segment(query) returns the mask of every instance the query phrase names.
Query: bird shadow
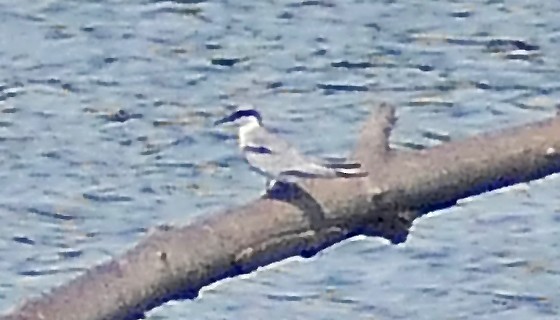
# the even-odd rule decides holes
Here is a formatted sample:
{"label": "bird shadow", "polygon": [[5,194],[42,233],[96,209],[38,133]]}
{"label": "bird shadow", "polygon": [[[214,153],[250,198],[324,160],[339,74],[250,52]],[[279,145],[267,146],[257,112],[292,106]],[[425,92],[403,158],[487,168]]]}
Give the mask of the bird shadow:
{"label": "bird shadow", "polygon": [[283,201],[291,204],[302,210],[308,219],[309,219],[310,225],[313,230],[317,230],[321,228],[325,219],[325,214],[323,209],[321,206],[309,193],[296,183],[283,182],[277,181],[266,193],[262,198]]}
{"label": "bird shadow", "polygon": [[[382,237],[394,244],[404,243],[409,235],[409,230],[418,212],[414,210],[400,210],[395,216],[389,214],[381,215],[372,212],[371,215],[376,217],[374,220],[359,226],[352,230],[348,230],[347,235],[343,238],[347,238],[358,235],[362,235],[378,237]],[[309,193],[296,183],[281,182],[277,181],[272,188],[268,189],[266,194],[261,198],[268,199],[272,199],[289,203],[300,209],[308,220],[312,230],[319,230],[324,227],[326,218],[325,213],[321,205]]]}

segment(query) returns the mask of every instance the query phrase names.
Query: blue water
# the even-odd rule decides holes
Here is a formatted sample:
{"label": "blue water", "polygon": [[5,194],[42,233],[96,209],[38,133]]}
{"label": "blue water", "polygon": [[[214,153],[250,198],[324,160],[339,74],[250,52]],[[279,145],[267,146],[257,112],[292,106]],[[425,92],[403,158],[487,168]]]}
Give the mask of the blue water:
{"label": "blue water", "polygon": [[[85,269],[126,251],[155,224],[186,224],[195,217],[250,201],[261,193],[264,181],[250,172],[236,153],[233,130],[212,128],[211,123],[237,105],[251,105],[263,112],[265,123],[309,153],[336,156],[351,151],[361,122],[375,104],[383,101],[398,105],[399,122],[391,139],[394,148],[423,148],[483,132],[551,117],[560,96],[560,26],[558,1],[330,1],[60,1],[6,0],[0,3],[0,219],[0,307],[1,311],[79,275]],[[558,319],[560,311],[560,251],[557,244],[560,237],[560,182],[552,176],[541,181],[469,199],[460,205],[422,217],[415,224],[407,243],[394,246],[375,238],[359,238],[339,244],[308,260],[294,259],[209,287],[195,301],[175,301],[149,312],[149,319],[199,318],[304,319]]]}

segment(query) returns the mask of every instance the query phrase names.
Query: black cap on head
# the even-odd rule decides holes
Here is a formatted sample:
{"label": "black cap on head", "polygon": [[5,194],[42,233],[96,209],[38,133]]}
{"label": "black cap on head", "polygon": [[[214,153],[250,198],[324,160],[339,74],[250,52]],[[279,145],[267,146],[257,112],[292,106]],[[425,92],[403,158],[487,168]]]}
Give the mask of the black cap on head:
{"label": "black cap on head", "polygon": [[260,125],[261,123],[262,125],[262,118],[259,112],[253,109],[242,109],[244,110],[239,110],[226,117],[215,122],[215,125],[217,125],[228,122],[232,122],[240,118],[245,117],[252,117],[256,118]]}

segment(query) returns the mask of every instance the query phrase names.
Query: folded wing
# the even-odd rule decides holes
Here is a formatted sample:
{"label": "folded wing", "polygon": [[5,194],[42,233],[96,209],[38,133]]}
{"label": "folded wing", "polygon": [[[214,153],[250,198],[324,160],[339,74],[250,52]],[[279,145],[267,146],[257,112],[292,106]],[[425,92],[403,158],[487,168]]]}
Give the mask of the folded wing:
{"label": "folded wing", "polygon": [[339,163],[329,162],[302,154],[294,147],[286,141],[278,136],[271,133],[263,127],[259,127],[247,137],[243,149],[244,155],[251,166],[258,171],[263,173],[271,178],[283,180],[291,180],[288,178],[325,178],[348,177],[360,177],[367,176],[367,173],[357,170],[362,166],[358,163]]}

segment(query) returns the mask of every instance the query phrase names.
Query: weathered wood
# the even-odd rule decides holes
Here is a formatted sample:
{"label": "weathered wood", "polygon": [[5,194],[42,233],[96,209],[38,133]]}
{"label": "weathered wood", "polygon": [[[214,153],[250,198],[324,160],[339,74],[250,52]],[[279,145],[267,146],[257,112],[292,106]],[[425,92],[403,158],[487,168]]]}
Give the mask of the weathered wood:
{"label": "weathered wood", "polygon": [[560,171],[560,117],[519,127],[472,137],[463,141],[446,143],[428,150],[399,152],[389,149],[388,138],[395,119],[393,107],[385,106],[378,107],[367,122],[354,155],[371,174],[366,178],[307,181],[281,199],[262,198],[242,207],[211,215],[183,227],[155,227],[146,238],[123,255],[90,270],[67,284],[39,297],[26,301],[1,319],[132,319],[141,317],[144,312],[170,299],[196,297],[200,288],[221,279],[249,272],[260,266],[295,255],[309,256],[332,244],[357,234],[378,235],[396,242],[404,241],[412,221],[420,214],[452,205],[459,199],[505,186],[538,178]]}

